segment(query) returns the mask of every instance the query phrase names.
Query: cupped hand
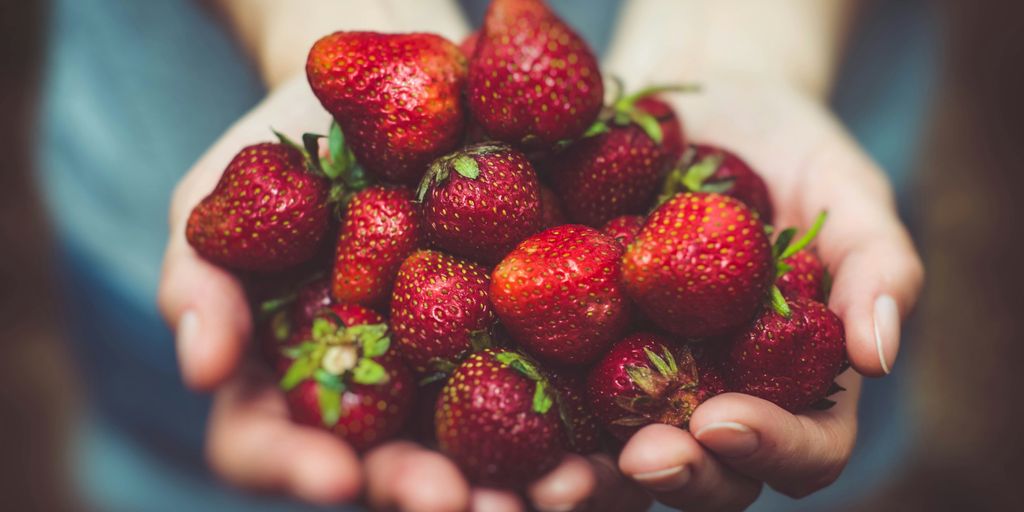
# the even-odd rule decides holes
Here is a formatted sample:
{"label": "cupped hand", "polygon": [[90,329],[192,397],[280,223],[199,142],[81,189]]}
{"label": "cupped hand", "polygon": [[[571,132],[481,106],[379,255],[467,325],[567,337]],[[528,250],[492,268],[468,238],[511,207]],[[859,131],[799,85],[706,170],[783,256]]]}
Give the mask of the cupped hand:
{"label": "cupped hand", "polygon": [[235,153],[245,145],[272,139],[271,127],[296,139],[303,132],[325,130],[330,120],[310,91],[302,75],[283,83],[252,111],[233,125],[200,159],[175,188],[170,211],[170,231],[159,294],[160,311],[175,330],[179,364],[184,381],[191,389],[215,392],[207,433],[206,452],[210,467],[225,480],[242,488],[283,493],[314,503],[337,503],[363,499],[371,508],[410,511],[484,510],[497,512],[526,510],[527,503],[540,510],[643,510],[651,499],[630,480],[624,478],[608,456],[583,457],[572,455],[521,493],[471,487],[450,459],[409,441],[392,441],[372,450],[361,457],[341,440],[322,430],[292,423],[283,397],[268,370],[250,357],[247,349],[254,326],[243,286],[235,275],[200,258],[185,240],[185,224],[192,207],[208,194]]}
{"label": "cupped hand", "polygon": [[762,399],[733,393],[714,397],[697,408],[687,431],[663,425],[650,425],[631,438],[620,455],[619,467],[663,503],[688,510],[743,510],[756,499],[764,483],[791,497],[801,497],[825,487],[838,477],[851,454],[856,434],[856,413],[862,375],[881,376],[891,372],[898,352],[901,320],[914,305],[922,285],[923,269],[910,238],[897,215],[893,194],[885,175],[858,146],[822,103],[789,85],[734,78],[705,81],[702,92],[675,99],[693,141],[716,144],[738,153],[766,180],[776,210],[775,225],[807,229],[820,211],[828,210],[828,220],[815,246],[834,278],[829,305],[844,321],[850,369],[837,380],[847,390],[832,397],[838,403],[831,409],[794,415]]}

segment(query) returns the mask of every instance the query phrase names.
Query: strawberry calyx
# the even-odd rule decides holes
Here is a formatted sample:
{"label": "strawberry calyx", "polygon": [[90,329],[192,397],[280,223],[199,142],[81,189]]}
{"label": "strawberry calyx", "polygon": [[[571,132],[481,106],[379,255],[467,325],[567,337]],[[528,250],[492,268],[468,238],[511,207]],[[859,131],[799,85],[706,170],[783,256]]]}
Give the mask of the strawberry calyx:
{"label": "strawberry calyx", "polygon": [[[331,184],[328,196],[328,204],[337,205],[339,214],[353,194],[365,188],[371,184],[369,177],[363,168],[356,160],[354,154],[346,143],[345,136],[338,123],[332,121],[327,136],[314,133],[303,133],[301,145],[276,130],[272,130],[282,144],[288,145],[301,153],[305,163],[306,170],[312,174],[326,178]],[[327,155],[320,156],[320,139],[327,139]]]}
{"label": "strawberry calyx", "polygon": [[490,154],[511,150],[511,146],[491,141],[487,141],[468,146],[450,154],[440,157],[430,164],[427,171],[418,185],[416,195],[417,201],[422,202],[430,188],[440,184],[447,180],[453,172],[467,179],[474,180],[478,178],[480,173],[479,165],[474,156]]}
{"label": "strawberry calyx", "polygon": [[352,384],[367,385],[385,384],[389,379],[387,371],[376,359],[386,354],[390,347],[390,339],[387,324],[365,324],[346,327],[334,313],[328,310],[313,320],[310,338],[296,345],[283,349],[282,353],[293,360],[278,384],[285,391],[289,391],[308,379],[313,379],[317,385],[316,391],[324,426],[331,427],[336,425],[341,415],[341,396]]}
{"label": "strawberry calyx", "polygon": [[769,300],[772,307],[776,312],[786,318],[791,317],[791,311],[778,286],[774,283],[793,268],[784,261],[798,252],[809,246],[821,230],[827,217],[827,211],[822,211],[818,215],[811,227],[804,235],[795,241],[793,239],[796,235],[797,230],[791,227],[783,230],[779,233],[772,247],[772,258],[776,272],[770,292]]}
{"label": "strawberry calyx", "polygon": [[[598,117],[577,140],[589,138],[608,132],[613,126],[627,126],[634,123],[659,146],[665,137],[660,124],[663,120],[636,107],[636,103],[642,99],[656,94],[674,92],[699,92],[700,86],[693,84],[667,84],[650,86],[628,95],[624,94],[624,85],[619,77],[611,77],[615,92],[611,104],[602,109]],[[556,149],[563,149],[572,144],[575,140],[563,140],[556,144]]]}
{"label": "strawberry calyx", "polygon": [[418,385],[423,386],[445,379],[453,373],[461,363],[471,354],[495,347],[494,338],[489,329],[479,329],[469,333],[470,343],[470,349],[462,352],[453,358],[447,358],[437,357],[431,358],[428,362],[429,373],[419,380]]}
{"label": "strawberry calyx", "polygon": [[546,414],[554,405],[556,408],[570,443],[575,443],[576,439],[568,404],[548,378],[542,374],[537,364],[529,357],[517,352],[507,351],[499,351],[494,354],[495,358],[504,365],[515,370],[529,379],[535,382],[534,393],[532,400],[532,410],[539,414]]}
{"label": "strawberry calyx", "polygon": [[677,359],[667,347],[662,346],[663,352],[659,354],[648,348],[643,348],[650,364],[646,365],[627,365],[624,370],[641,393],[633,396],[621,396],[616,399],[616,404],[630,414],[612,422],[613,424],[626,427],[636,427],[656,422],[679,426],[685,426],[699,402],[697,395],[698,385],[698,374],[695,361],[689,349],[685,346],[680,349],[681,360]]}
{"label": "strawberry calyx", "polygon": [[710,180],[720,168],[725,158],[724,154],[717,152],[708,155],[698,160],[692,148],[689,148],[676,165],[667,174],[663,183],[661,192],[656,202],[656,206],[663,203],[675,195],[682,192],[719,193],[721,194],[729,192],[734,187],[735,179],[731,178],[714,180]]}

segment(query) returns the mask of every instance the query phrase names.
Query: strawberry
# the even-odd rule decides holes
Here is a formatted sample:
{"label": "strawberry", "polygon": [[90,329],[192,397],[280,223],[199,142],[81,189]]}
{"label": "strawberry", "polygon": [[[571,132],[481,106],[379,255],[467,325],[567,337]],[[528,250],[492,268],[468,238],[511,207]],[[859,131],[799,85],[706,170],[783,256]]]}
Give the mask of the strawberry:
{"label": "strawberry", "polygon": [[720,147],[702,144],[695,144],[691,155],[684,159],[680,167],[672,171],[666,179],[663,189],[663,197],[670,197],[679,191],[704,192],[715,192],[733,197],[743,202],[760,215],[761,220],[766,224],[771,224],[774,215],[771,201],[765,182],[748,164],[735,154]]}
{"label": "strawberry", "polygon": [[825,303],[826,273],[824,265],[816,253],[811,250],[804,249],[794,253],[783,261],[790,269],[778,278],[776,283],[785,298],[802,297]]}
{"label": "strawberry", "polygon": [[629,321],[628,308],[620,277],[619,262],[623,249],[618,242],[594,229],[577,225],[563,225],[546,230],[522,242],[493,270],[489,295],[499,317],[513,339],[534,355],[558,364],[586,364],[596,359],[612,341],[622,334]]}
{"label": "strawberry", "polygon": [[725,355],[720,364],[725,380],[732,390],[766,399],[792,412],[798,412],[816,404],[830,394],[835,378],[846,366],[845,336],[842,320],[821,303],[799,296],[788,299],[788,316],[771,307],[764,307],[751,326],[723,341]]}
{"label": "strawberry", "polygon": [[601,232],[617,240],[625,248],[634,241],[637,235],[645,223],[645,218],[638,215],[625,215],[611,219],[601,228]]}
{"label": "strawberry", "polygon": [[545,229],[565,224],[567,221],[559,200],[552,190],[545,186],[541,185],[540,190],[540,204],[541,214],[540,229]]}
{"label": "strawberry", "polygon": [[640,98],[635,102],[638,109],[649,114],[658,120],[663,136],[662,144],[671,162],[678,162],[682,157],[687,147],[682,121],[675,111],[667,102],[655,95],[649,95]]}
{"label": "strawberry", "polygon": [[541,0],[493,0],[488,8],[474,54],[470,60],[467,84],[468,107],[475,119],[492,138],[530,149],[550,148],[560,141],[575,138],[583,134],[597,116],[601,108],[604,91],[597,59],[584,41]]}
{"label": "strawberry", "polygon": [[370,306],[385,303],[389,296],[394,279],[403,260],[422,244],[421,213],[411,191],[405,188],[374,186],[356,193],[350,199],[338,237],[332,277],[332,291],[334,298],[340,302],[355,303]]}
{"label": "strawberry", "polygon": [[283,142],[255,144],[242,149],[231,161],[212,192],[194,207],[187,221],[186,238],[199,255],[217,264],[231,269],[264,272],[280,270],[302,263],[314,255],[330,228],[330,209],[328,205],[330,182],[322,175],[308,168],[306,158],[301,150]]}
{"label": "strawberry", "polygon": [[396,345],[405,360],[419,374],[450,368],[477,344],[485,343],[497,321],[488,296],[489,277],[487,269],[477,264],[437,251],[421,250],[413,253],[402,264],[399,270],[391,300],[391,319]]}
{"label": "strawberry", "polygon": [[654,210],[632,244],[627,248],[622,261],[622,274],[626,290],[647,316],[664,329],[683,338],[698,338],[723,335],[750,321],[766,298],[775,276],[772,251],[763,225],[754,213],[742,203],[730,197],[712,193],[684,193],[675,196]]}
{"label": "strawberry", "polygon": [[295,357],[280,382],[293,418],[298,423],[325,428],[345,440],[356,449],[362,451],[396,434],[402,427],[412,407],[414,384],[411,373],[389,348],[390,342],[385,324],[343,326],[343,320],[329,316],[318,316],[313,322],[306,341],[287,349],[288,356]]}
{"label": "strawberry", "polygon": [[484,485],[519,488],[553,468],[563,456],[564,431],[553,388],[538,365],[528,358],[515,352],[486,349],[472,355],[455,370],[442,390],[435,415],[436,433],[440,449],[459,465],[471,481]]}
{"label": "strawberry", "polygon": [[435,246],[457,255],[490,264],[496,263],[520,241],[536,232],[540,225],[541,208],[539,183],[533,166],[522,153],[504,144],[482,143],[459,150],[432,163],[419,188],[418,197],[422,203],[425,230],[428,238]]}
{"label": "strawberry", "polygon": [[628,336],[615,344],[590,371],[587,382],[587,394],[593,411],[612,434],[621,440],[626,440],[640,427],[653,423],[661,423],[686,428],[693,410],[712,394],[701,386],[697,364],[688,346],[676,345],[664,338],[655,334],[641,332]]}
{"label": "strawberry", "polygon": [[[657,91],[675,88],[660,87],[645,90],[618,100],[589,133],[598,133],[577,141],[545,162],[545,170],[571,221],[599,228],[613,218],[621,215],[646,213],[653,202],[666,172],[674,163],[673,152],[680,141],[667,142],[659,121],[639,104],[639,100]],[[673,137],[682,137],[677,129]]]}
{"label": "strawberry", "polygon": [[388,34],[369,32],[336,32],[322,38],[314,44],[309,53],[306,66],[307,77],[314,93],[324,107],[340,124],[358,161],[370,172],[386,181],[413,184],[419,180],[430,161],[452,150],[459,144],[464,130],[465,118],[461,97],[466,75],[466,59],[457,46],[438,35],[424,33]]}

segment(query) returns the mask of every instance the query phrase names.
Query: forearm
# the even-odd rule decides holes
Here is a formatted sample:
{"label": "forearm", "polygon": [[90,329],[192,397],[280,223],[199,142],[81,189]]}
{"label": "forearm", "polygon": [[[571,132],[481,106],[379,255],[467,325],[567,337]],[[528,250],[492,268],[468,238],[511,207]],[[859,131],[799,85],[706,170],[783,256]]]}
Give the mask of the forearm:
{"label": "forearm", "polygon": [[624,7],[606,65],[609,71],[623,77],[632,87],[648,83],[683,82],[706,82],[722,77],[750,80],[786,82],[817,97],[824,97],[829,91],[849,19],[855,2],[842,0],[630,0]]}
{"label": "forearm", "polygon": [[271,88],[302,70],[308,50],[319,37],[337,30],[370,30],[386,32],[434,32],[457,41],[468,32],[467,24],[454,0],[444,0],[425,2],[413,0],[210,0],[221,13],[229,26],[257,66],[266,84]]}

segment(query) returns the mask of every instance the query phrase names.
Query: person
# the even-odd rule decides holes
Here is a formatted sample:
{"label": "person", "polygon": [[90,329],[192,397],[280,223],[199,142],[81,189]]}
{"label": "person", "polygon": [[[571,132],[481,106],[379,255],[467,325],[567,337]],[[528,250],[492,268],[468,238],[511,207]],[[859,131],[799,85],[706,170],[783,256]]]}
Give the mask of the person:
{"label": "person", "polygon": [[[322,130],[329,120],[304,81],[305,54],[315,38],[338,29],[436,32],[458,42],[470,31],[457,3],[446,0],[427,2],[328,0],[208,0],[250,60],[242,59],[228,35],[197,6],[171,2],[124,3],[107,0],[56,0],[50,83],[45,93],[42,156],[45,188],[62,246],[73,337],[95,403],[82,437],[86,494],[103,509],[160,510],[294,510],[297,505],[214,486],[199,468],[204,457],[213,473],[238,489],[272,491],[317,505],[351,501],[362,495],[371,507],[407,510],[499,510],[645,509],[651,500],[685,510],[741,510],[753,504],[766,485],[787,496],[802,497],[828,486],[838,477],[853,450],[862,377],[890,374],[899,350],[901,321],[914,306],[924,274],[884,173],[857,144],[825,104],[856,2],[705,0],[659,0],[589,3],[551,2],[573,22],[573,13],[616,20],[603,67],[633,88],[654,83],[701,83],[702,93],[672,97],[693,140],[715,143],[736,151],[767,179],[781,225],[806,226],[825,208],[830,218],[817,246],[835,277],[830,306],[845,322],[851,368],[838,379],[845,389],[832,409],[794,416],[763,400],[736,394],[716,396],[697,409],[688,431],[662,425],[647,426],[629,441],[618,458],[569,456],[520,495],[470,485],[446,457],[404,440],[390,442],[361,457],[328,433],[293,424],[272,381],[247,354],[253,318],[237,277],[196,256],[183,237],[188,211],[211,190],[231,156],[244,145],[270,139],[270,126],[289,135]],[[169,360],[169,336],[156,319],[156,294],[160,313],[172,327],[181,381]],[[161,227],[163,199],[173,188],[167,232]],[[213,143],[182,177],[185,162],[213,139]],[[213,394],[212,404],[183,391],[181,386]],[[579,25],[591,38],[597,22]],[[162,270],[156,270],[165,235]]]}

